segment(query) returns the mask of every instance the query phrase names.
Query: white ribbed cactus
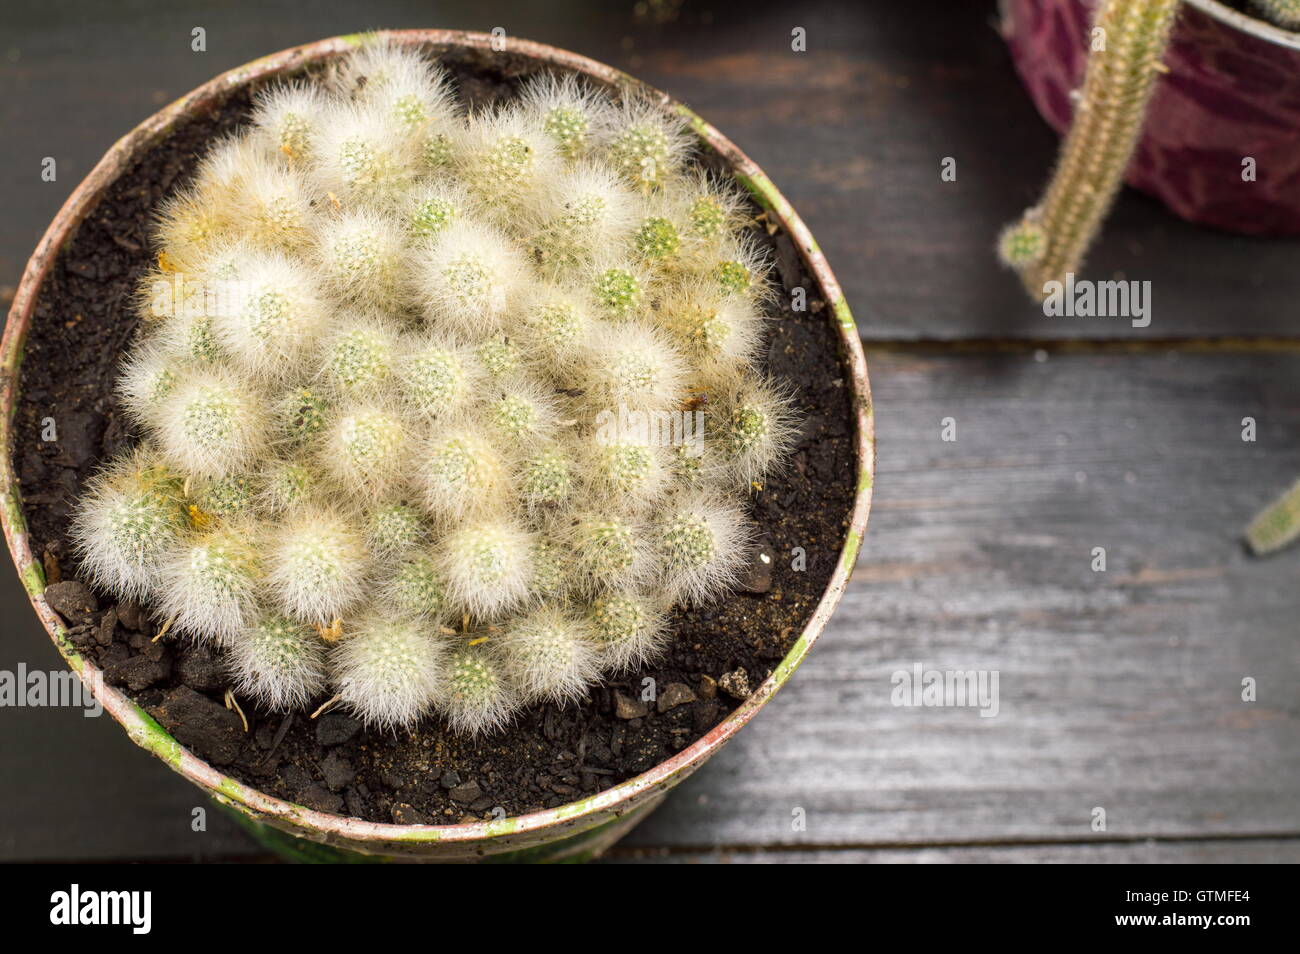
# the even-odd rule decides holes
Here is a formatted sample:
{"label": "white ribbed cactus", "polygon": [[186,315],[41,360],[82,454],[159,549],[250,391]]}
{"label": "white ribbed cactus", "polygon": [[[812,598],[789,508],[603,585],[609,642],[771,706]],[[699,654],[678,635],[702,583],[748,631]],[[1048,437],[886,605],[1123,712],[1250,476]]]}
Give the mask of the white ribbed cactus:
{"label": "white ribbed cactus", "polygon": [[141,448],[109,466],[83,495],[74,531],[83,567],[100,584],[126,597],[150,600],[175,631],[217,643],[229,654],[236,690],[273,709],[307,708],[330,694],[374,727],[409,726],[434,710],[459,734],[496,729],[523,704],[578,700],[605,673],[641,665],[663,650],[673,603],[695,603],[725,594],[748,551],[744,496],[784,455],[794,430],[789,398],[753,368],[763,337],[767,261],[742,234],[745,204],[731,187],[689,168],[683,123],[648,101],[616,102],[573,78],[533,77],[513,103],[465,118],[442,71],[417,53],[371,42],[319,81],[269,89],[256,100],[251,128],[213,145],[189,190],[167,201],[156,234],[159,256],[139,295],[145,330],[126,358],[117,393],[142,434]]}

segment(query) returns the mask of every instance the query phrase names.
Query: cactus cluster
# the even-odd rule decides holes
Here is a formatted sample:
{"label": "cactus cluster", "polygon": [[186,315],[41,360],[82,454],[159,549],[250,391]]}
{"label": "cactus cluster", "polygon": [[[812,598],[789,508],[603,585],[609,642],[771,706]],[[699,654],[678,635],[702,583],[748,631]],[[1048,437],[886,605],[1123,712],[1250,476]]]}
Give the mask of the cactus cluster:
{"label": "cactus cluster", "polygon": [[644,662],[663,647],[668,609],[715,599],[730,589],[750,547],[744,497],[783,457],[793,426],[789,399],[754,368],[764,320],[767,262],[743,234],[742,202],[730,186],[694,170],[683,124],[648,101],[618,101],[569,77],[537,76],[503,107],[466,115],[440,68],[412,50],[373,41],[317,82],[281,85],[259,96],[250,126],[209,149],[189,188],[166,205],[157,228],[158,261],[139,294],[143,328],[119,375],[120,398],[142,434],[138,447],[99,474],[80,500],[74,528],[83,566],[102,587],[151,605],[174,631],[224,648],[236,691],[278,710],[332,697],[375,727],[409,726],[434,710],[456,731],[473,735],[502,725],[521,704],[579,699],[604,674]]}

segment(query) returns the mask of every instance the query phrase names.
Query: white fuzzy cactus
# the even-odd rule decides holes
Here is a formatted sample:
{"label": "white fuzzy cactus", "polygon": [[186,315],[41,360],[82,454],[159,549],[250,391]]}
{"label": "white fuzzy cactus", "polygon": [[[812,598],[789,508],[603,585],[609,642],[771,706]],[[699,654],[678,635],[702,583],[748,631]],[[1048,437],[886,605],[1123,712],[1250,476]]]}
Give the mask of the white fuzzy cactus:
{"label": "white fuzzy cactus", "polygon": [[150,601],[175,632],[216,643],[228,653],[236,691],[271,709],[305,709],[330,695],[374,727],[408,727],[433,712],[458,733],[477,735],[502,726],[521,705],[582,699],[602,675],[652,661],[670,638],[670,609],[725,595],[749,553],[744,498],[786,454],[794,431],[789,397],[753,367],[764,337],[768,260],[743,233],[746,205],[734,189],[689,167],[686,129],[675,116],[644,100],[617,101],[571,77],[534,76],[512,103],[466,117],[440,68],[412,50],[375,41],[343,60],[321,80],[271,88],[257,98],[250,128],[214,144],[189,189],[166,202],[156,234],[158,259],[139,296],[145,330],[124,361],[117,394],[141,434],[141,446],[96,477],[81,500],[74,533],[83,567],[97,583],[125,597]]}
{"label": "white fuzzy cactus", "polygon": [[271,709],[284,710],[305,706],[326,684],[325,650],[313,629],[280,613],[261,611],[229,640],[228,653],[231,666],[236,676],[235,691],[251,696]]}

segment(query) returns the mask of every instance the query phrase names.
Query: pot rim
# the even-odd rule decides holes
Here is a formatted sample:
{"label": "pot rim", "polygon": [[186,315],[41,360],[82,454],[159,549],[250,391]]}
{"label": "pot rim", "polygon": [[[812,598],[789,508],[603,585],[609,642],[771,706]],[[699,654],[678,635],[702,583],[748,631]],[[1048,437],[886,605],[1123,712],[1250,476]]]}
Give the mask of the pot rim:
{"label": "pot rim", "polygon": [[[874,420],[864,352],[844,295],[809,230],[760,168],[715,128],[664,93],[602,63],[543,43],[473,32],[420,29],[339,36],[283,50],[221,74],[153,115],[115,143],[63,204],[29,260],[17,290],[0,345],[0,518],[15,566],[37,614],[64,659],[137,744],[155,754],[181,775],[227,804],[265,819],[363,844],[485,841],[581,820],[594,814],[623,813],[637,794],[663,786],[699,765],[747,723],[797,668],[821,632],[845,589],[865,531],[874,484]],[[581,73],[605,85],[642,94],[683,116],[704,142],[719,152],[758,203],[789,232],[813,278],[819,283],[837,334],[856,419],[856,493],[842,550],[817,607],[793,646],[767,679],[724,720],[691,745],[643,773],[596,794],[555,808],[497,820],[450,825],[403,825],[375,822],[311,809],[272,796],[228,776],[190,752],[122,691],[105,683],[100,670],[69,643],[65,627],[44,598],[44,569],[31,552],[13,460],[13,424],[23,346],[38,293],[60,251],[125,167],[161,140],[178,120],[203,107],[219,104],[232,88],[273,77],[341,54],[375,36],[401,44],[472,48],[527,57],[548,66]]]}
{"label": "pot rim", "polygon": [[1218,0],[1183,0],[1190,6],[1220,22],[1263,40],[1285,47],[1300,50],[1300,33],[1289,31],[1243,12],[1230,8]]}

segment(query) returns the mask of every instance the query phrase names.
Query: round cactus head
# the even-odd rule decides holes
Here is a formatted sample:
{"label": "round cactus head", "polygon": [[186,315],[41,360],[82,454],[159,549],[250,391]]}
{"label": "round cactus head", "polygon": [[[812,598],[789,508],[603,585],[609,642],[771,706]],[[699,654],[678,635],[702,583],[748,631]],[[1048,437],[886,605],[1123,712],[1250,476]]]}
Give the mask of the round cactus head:
{"label": "round cactus head", "polygon": [[159,571],[167,565],[170,549],[189,524],[183,507],[182,482],[179,474],[150,453],[138,453],[116,462],[92,480],[73,523],[73,535],[82,565],[95,582],[130,599],[139,599],[157,590]]}
{"label": "round cactus head", "polygon": [[593,637],[600,649],[602,666],[613,671],[619,671],[640,665],[654,658],[661,652],[666,636],[664,615],[652,601],[634,591],[612,591],[600,595],[593,600],[587,611],[588,624]]}
{"label": "round cactus head", "polygon": [[475,736],[492,732],[505,724],[519,705],[519,699],[505,672],[499,656],[489,644],[490,640],[479,637],[464,642],[451,651],[446,667],[446,682],[438,707],[454,730],[462,734]]}
{"label": "round cactus head", "polygon": [[512,680],[519,688],[525,701],[543,700],[562,703],[578,699],[594,679],[599,667],[599,651],[584,620],[552,607],[545,607],[515,620],[501,638],[501,651]]}
{"label": "round cactus head", "polygon": [[365,621],[358,630],[343,637],[332,653],[340,701],[368,725],[384,729],[413,724],[433,706],[443,681],[447,654],[442,643],[428,634],[425,626],[416,623],[384,618],[377,610],[364,616]]}
{"label": "round cactus head", "polygon": [[1001,234],[998,241],[998,252],[1001,262],[1007,267],[1019,270],[1036,264],[1041,261],[1046,252],[1048,237],[1044,227],[1027,217],[1006,227]]}
{"label": "round cactus head", "polygon": [[282,614],[271,611],[262,611],[253,615],[245,626],[235,633],[229,641],[229,657],[235,677],[235,693],[250,696],[269,709],[282,711],[304,706],[323,689],[326,683],[325,648],[310,628]]}

